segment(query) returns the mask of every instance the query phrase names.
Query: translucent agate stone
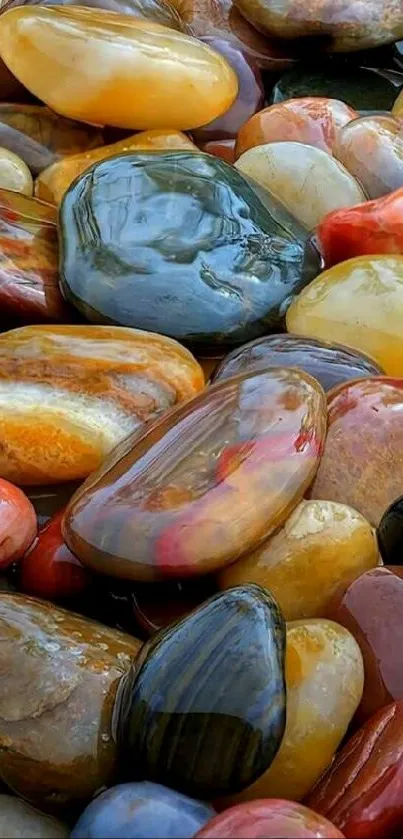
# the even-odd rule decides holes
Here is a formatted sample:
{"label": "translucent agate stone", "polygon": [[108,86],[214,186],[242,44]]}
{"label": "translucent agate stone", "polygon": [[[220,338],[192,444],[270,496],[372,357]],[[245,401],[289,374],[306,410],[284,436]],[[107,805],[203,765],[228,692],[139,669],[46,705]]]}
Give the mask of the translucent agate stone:
{"label": "translucent agate stone", "polygon": [[113,327],[69,326],[30,326],[0,334],[0,433],[4,444],[0,454],[0,475],[18,484],[47,484],[84,478],[99,465],[109,451],[130,433],[141,428],[144,422],[173,406],[176,402],[191,397],[204,387],[204,378],[200,367],[190,353],[176,342],[154,334]]}
{"label": "translucent agate stone", "polygon": [[383,566],[364,574],[352,583],[344,593],[335,599],[328,611],[329,616],[348,629],[354,636],[360,646],[364,659],[365,679],[363,696],[358,712],[358,719],[365,720],[393,700],[403,699],[403,655],[400,643],[393,643],[392,639],[398,637],[403,618],[403,579]]}
{"label": "translucent agate stone", "polygon": [[403,430],[401,422],[401,415],[403,408],[403,379],[386,378],[358,380],[341,386],[333,391],[328,400],[328,432],[318,472],[310,492],[312,498],[327,499],[348,504],[363,514],[373,525],[377,526],[384,511],[401,493],[403,474],[403,461],[402,450]]}
{"label": "translucent agate stone", "polygon": [[398,0],[369,0],[364,4],[354,8],[348,3],[341,3],[337,0],[306,0],[301,7],[301,0],[280,0],[274,5],[268,0],[236,0],[236,5],[248,20],[261,31],[280,38],[297,39],[309,36],[322,37],[325,48],[332,52],[347,52],[366,49],[394,42],[403,37],[403,10]]}
{"label": "translucent agate stone", "polygon": [[398,119],[400,119],[403,113],[403,94],[401,90],[396,100],[392,109],[392,115]]}
{"label": "translucent agate stone", "polygon": [[368,116],[354,120],[340,131],[337,137],[333,152],[337,159],[354,175],[364,188],[369,198],[373,199],[387,194],[403,186],[403,126],[398,120],[388,116]]}
{"label": "translucent agate stone", "polygon": [[93,149],[102,145],[104,141],[102,131],[98,128],[63,118],[41,105],[17,104],[0,102],[0,145],[14,152],[26,163],[33,175],[37,174],[65,155],[71,155]]}
{"label": "translucent agate stone", "polygon": [[320,384],[302,372],[279,368],[260,373],[240,376],[215,385],[162,420],[149,426],[142,436],[132,441],[128,438],[104,463],[101,469],[85,483],[71,500],[65,516],[64,536],[71,550],[88,566],[112,576],[141,580],[169,577],[179,578],[206,573],[224,566],[258,544],[283,522],[304,494],[316,471],[325,432],[325,399]]}
{"label": "translucent agate stone", "polygon": [[280,836],[286,836],[292,839],[342,839],[343,835],[326,819],[299,803],[278,799],[246,802],[229,808],[208,822],[196,835],[195,839],[262,839],[276,839]]}
{"label": "translucent agate stone", "polygon": [[274,142],[254,147],[243,153],[234,164],[238,170],[257,181],[261,186],[270,190],[295,218],[309,230],[317,226],[326,214],[333,210],[354,205],[365,201],[365,195],[358,182],[343,166],[326,152],[312,146],[293,142]]}
{"label": "translucent agate stone", "polygon": [[236,98],[238,87],[236,74],[222,56],[194,38],[150,21],[141,20],[117,13],[74,6],[68,7],[23,7],[13,9],[0,17],[0,55],[13,73],[39,98],[61,115],[87,122],[131,129],[169,128],[178,129],[193,128],[205,124],[225,112]]}
{"label": "translucent agate stone", "polygon": [[269,769],[251,786],[231,799],[233,803],[247,800],[280,798],[298,801],[305,797],[330,763],[345,734],[362,696],[364,677],[363,659],[357,642],[349,631],[332,620],[293,621],[287,625],[286,668],[287,704],[287,719],[285,732],[280,748]]}
{"label": "translucent agate stone", "polygon": [[299,98],[291,98],[286,101],[275,104],[258,112],[242,125],[237,137],[236,148],[236,158],[251,148],[273,142],[298,142],[313,146],[327,152],[332,153],[337,136],[342,127],[360,115],[341,100],[317,96],[313,97],[307,96]]}
{"label": "translucent agate stone", "polygon": [[128,15],[144,20],[150,20],[179,31],[187,31],[187,27],[182,21],[178,13],[168,0],[6,0],[0,11],[2,13],[18,6],[81,6],[91,8],[96,10],[103,9]]}
{"label": "translucent agate stone", "polygon": [[[54,163],[43,171],[35,181],[35,194],[37,198],[56,204],[59,204],[64,194],[73,181],[95,163],[113,156],[127,151],[146,150],[150,149],[171,150],[181,149],[199,151],[186,135],[180,131],[156,130],[140,132],[118,142],[88,151],[66,157]],[[0,178],[1,176],[1,155],[0,157]]]}
{"label": "translucent agate stone", "polygon": [[322,254],[328,267],[352,258],[367,254],[403,254],[403,230],[402,223],[403,201],[403,187],[382,197],[355,207],[338,210],[326,216],[318,227],[316,233],[317,240]]}
{"label": "translucent agate stone", "polygon": [[31,174],[27,166],[24,161],[11,151],[0,146],[0,189],[12,190],[25,195],[32,196],[33,190],[33,182]]}
{"label": "translucent agate stone", "polygon": [[382,368],[374,363],[368,356],[340,345],[292,334],[282,333],[263,337],[243,345],[229,353],[214,370],[212,381],[219,381],[241,373],[263,370],[268,367],[296,367],[315,377],[326,391],[335,386],[351,379],[380,375],[384,372]]}
{"label": "translucent agate stone", "polygon": [[246,555],[220,572],[218,579],[220,587],[225,589],[235,585],[251,582],[257,583],[270,591],[276,599],[287,621],[326,617],[328,605],[338,591],[344,591],[350,583],[366,571],[377,566],[379,558],[376,537],[368,521],[351,507],[330,501],[311,500],[301,502],[286,521],[281,529],[252,553]]}
{"label": "translucent agate stone", "polygon": [[112,712],[118,684],[142,645],[135,638],[82,618],[48,603],[21,595],[0,592],[1,668],[7,677],[2,688],[0,702],[0,742],[3,750],[0,768],[0,777],[14,792],[45,811],[63,811],[70,816],[72,805],[81,806],[103,786],[110,783],[117,770],[117,747],[112,735]]}
{"label": "translucent agate stone", "polygon": [[349,260],[333,267],[323,273],[300,293],[287,311],[286,319],[288,331],[317,339],[336,340],[354,349],[367,353],[391,376],[403,375],[403,256],[372,256],[368,255]]}

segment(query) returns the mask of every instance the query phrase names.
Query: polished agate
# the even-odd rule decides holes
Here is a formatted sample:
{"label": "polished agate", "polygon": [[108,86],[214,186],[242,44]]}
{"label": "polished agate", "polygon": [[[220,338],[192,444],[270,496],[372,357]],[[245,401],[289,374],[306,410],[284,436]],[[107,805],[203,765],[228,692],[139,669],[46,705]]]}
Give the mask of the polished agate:
{"label": "polished agate", "polygon": [[279,0],[275,5],[269,0],[236,0],[236,5],[247,19],[261,31],[280,38],[296,39],[313,36],[317,39],[323,38],[323,46],[331,52],[347,52],[365,49],[391,43],[403,37],[403,9],[397,0],[369,0],[364,4],[357,6],[337,0],[306,0],[301,6],[301,0]]}
{"label": "polished agate", "polygon": [[335,386],[351,379],[380,375],[384,372],[382,368],[362,353],[340,345],[292,334],[282,333],[281,334],[265,336],[242,346],[234,350],[224,358],[214,371],[212,380],[216,382],[238,374],[263,370],[269,367],[294,367],[304,371],[317,379],[326,391]]}
{"label": "polished agate", "polygon": [[33,190],[33,181],[30,171],[24,161],[11,151],[4,147],[0,147],[0,189],[12,190],[25,195],[32,196]]}
{"label": "polished agate", "polygon": [[287,721],[282,743],[269,769],[251,786],[231,799],[224,802],[225,806],[241,801],[278,798],[299,801],[305,797],[330,763],[345,734],[362,696],[364,678],[362,654],[356,640],[349,631],[332,620],[303,620],[287,623],[286,667],[287,707]]}
{"label": "polished agate", "polygon": [[168,0],[78,0],[44,0],[4,0],[3,5],[0,11],[2,13],[18,6],[75,6],[79,5],[97,10],[103,9],[128,15],[144,20],[150,20],[179,31],[187,31],[187,27],[174,7]]}
{"label": "polished agate", "polygon": [[2,640],[0,654],[1,670],[5,675],[0,698],[0,743],[1,749],[0,778],[16,793],[45,811],[65,811],[71,815],[71,805],[82,805],[104,785],[112,782],[118,767],[117,747],[112,735],[112,712],[118,684],[141,646],[136,639],[70,613],[42,601],[20,595],[0,592],[0,623]]}
{"label": "polished agate", "polygon": [[247,583],[256,583],[269,590],[276,599],[287,621],[326,617],[329,604],[337,593],[344,590],[364,572],[377,566],[379,559],[376,537],[370,524],[363,516],[347,505],[329,501],[315,500],[303,500],[294,510],[281,528],[252,553],[248,553],[221,571],[218,577],[219,588],[227,589],[232,586]]}
{"label": "polished agate", "polygon": [[96,323],[112,322],[165,334],[198,348],[236,345],[274,329],[283,323],[285,310],[294,295],[319,272],[320,262],[317,250],[307,239],[307,233],[271,194],[251,183],[232,166],[212,156],[183,150],[176,152],[143,152],[120,155],[97,164],[75,181],[65,195],[60,210],[61,280],[64,293],[88,319]]}
{"label": "polished agate", "polygon": [[74,310],[65,303],[59,290],[57,218],[55,209],[49,205],[13,191],[0,189],[0,323],[5,323],[8,329],[13,323],[40,322],[57,322],[75,319]]}
{"label": "polished agate", "polygon": [[191,150],[198,152],[197,148],[187,136],[180,131],[155,130],[139,132],[124,139],[95,149],[66,157],[54,163],[40,173],[35,182],[35,194],[37,198],[55,204],[60,204],[64,194],[74,180],[95,163],[124,152],[142,150]]}
{"label": "polished agate", "polygon": [[97,467],[113,447],[129,434],[141,428],[144,423],[183,399],[188,399],[204,387],[204,378],[200,367],[188,351],[172,340],[152,334],[113,327],[69,325],[65,326],[30,326],[0,334],[0,433],[3,445],[0,455],[0,475],[18,484],[45,484],[82,479]]}
{"label": "polished agate", "polygon": [[301,804],[280,799],[246,802],[229,808],[208,822],[196,835],[195,839],[256,839],[276,839],[280,836],[286,836],[290,839],[343,839],[343,835],[326,819]]}
{"label": "polished agate", "polygon": [[280,746],[286,721],[286,701],[284,671],[285,643],[285,624],[279,608],[270,593],[257,586],[241,586],[213,597],[181,621],[173,625],[146,644],[121,686],[116,703],[116,734],[121,750],[121,767],[128,779],[135,779],[140,771],[142,778],[164,784],[194,797],[208,799],[242,790],[270,766]]}
{"label": "polished agate", "polygon": [[398,376],[403,374],[403,256],[367,255],[351,259],[336,265],[323,273],[300,293],[288,309],[286,317],[287,328],[289,332],[322,340],[338,341],[356,350],[366,353],[391,376]]}
{"label": "polished agate", "polygon": [[360,380],[342,385],[329,395],[328,406],[328,431],[319,469],[310,491],[312,498],[325,499],[348,504],[363,514],[373,525],[377,525],[387,507],[400,495],[403,477],[403,461],[402,457],[403,435],[401,416],[403,409],[403,379],[374,378]]}
{"label": "polished agate", "polygon": [[15,75],[36,96],[61,115],[86,122],[132,129],[164,128],[189,129],[205,124],[225,112],[235,99],[238,87],[236,74],[222,56],[194,38],[151,21],[137,19],[114,12],[90,9],[78,6],[23,7],[8,10],[0,19],[0,56]]}
{"label": "polished agate", "polygon": [[101,129],[60,117],[43,105],[17,104],[0,102],[0,145],[12,151],[20,157],[27,165],[32,174],[36,175],[62,157],[93,149],[103,144],[103,135]]}
{"label": "polished agate", "polygon": [[333,210],[358,204],[365,200],[365,194],[358,182],[345,168],[326,152],[313,146],[296,142],[272,142],[249,149],[236,160],[235,166],[241,172],[257,181],[263,188],[267,188],[307,230],[311,230],[319,224],[325,215]]}
{"label": "polished agate", "polygon": [[302,372],[278,368],[261,373],[239,376],[216,385],[153,425],[136,441],[126,440],[72,498],[65,517],[64,536],[71,550],[87,565],[103,573],[128,579],[152,579],[164,576],[179,578],[208,572],[228,564],[259,543],[283,522],[309,486],[316,471],[323,442],[326,422],[324,393],[318,383]]}
{"label": "polished agate", "polygon": [[354,120],[343,128],[337,136],[333,155],[354,175],[364,188],[369,198],[373,199],[387,194],[403,186],[403,127],[399,121],[389,116],[369,116]]}
{"label": "polished agate", "polygon": [[252,147],[275,142],[298,142],[314,146],[331,154],[339,132],[342,127],[359,116],[357,112],[338,99],[316,96],[308,96],[299,98],[292,98],[261,110],[245,122],[238,133],[236,145],[236,158]]}

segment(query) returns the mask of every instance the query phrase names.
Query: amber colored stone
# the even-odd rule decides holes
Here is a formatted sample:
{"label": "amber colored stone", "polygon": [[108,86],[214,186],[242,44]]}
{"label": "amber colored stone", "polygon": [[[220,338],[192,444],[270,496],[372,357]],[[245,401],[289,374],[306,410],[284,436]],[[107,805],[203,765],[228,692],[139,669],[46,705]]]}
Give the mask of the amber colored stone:
{"label": "amber colored stone", "polygon": [[367,255],[348,260],[327,270],[309,284],[290,305],[286,316],[287,330],[292,333],[314,338],[340,342],[354,349],[366,353],[391,376],[403,376],[403,256],[373,256]]}
{"label": "amber colored stone", "polygon": [[204,378],[200,367],[189,352],[173,340],[153,334],[124,328],[70,325],[66,326],[30,326],[0,334],[0,434],[3,444],[0,454],[0,475],[19,484],[44,484],[75,480],[85,477],[98,466],[109,451],[130,433],[141,428],[142,424],[183,399],[188,399],[204,387]]}
{"label": "amber colored stone", "polygon": [[398,119],[402,118],[403,112],[403,98],[402,91],[401,91],[398,96],[394,104],[392,111],[392,115]]}
{"label": "amber colored stone", "polygon": [[201,151],[211,154],[220,158],[231,164],[235,162],[235,140],[212,140],[205,143],[201,143],[200,146]]}
{"label": "amber colored stone", "polygon": [[403,379],[373,377],[342,385],[329,394],[328,409],[328,431],[321,462],[310,492],[311,498],[330,500],[348,504],[363,514],[376,527],[384,511],[401,493],[403,478],[403,429],[401,418],[403,407]]}
{"label": "amber colored stone", "polygon": [[282,528],[252,553],[246,555],[220,572],[218,580],[221,589],[249,582],[257,583],[271,592],[278,602],[287,621],[326,617],[327,609],[336,592],[345,590],[350,583],[366,571],[377,566],[379,560],[376,538],[370,525],[362,515],[346,505],[327,501],[312,500],[301,502],[286,521]]}
{"label": "amber colored stone", "polygon": [[263,370],[269,367],[295,367],[304,371],[318,380],[326,391],[335,386],[351,379],[381,375],[385,372],[366,355],[340,345],[292,334],[281,333],[265,336],[250,342],[234,350],[223,359],[215,371],[212,378],[214,382],[242,373]]}
{"label": "amber colored stone", "polygon": [[138,652],[140,645],[136,639],[79,617],[42,601],[20,595],[1,592],[0,597],[0,623],[2,640],[0,654],[1,672],[6,673],[0,696],[0,777],[12,790],[40,808],[50,811],[70,807],[74,803],[85,802],[102,786],[112,783],[117,769],[117,749],[112,734],[112,711],[118,683]]}
{"label": "amber colored stone", "polygon": [[[64,194],[75,178],[80,175],[94,163],[127,151],[146,150],[176,150],[181,149],[198,151],[198,149],[184,133],[177,131],[156,130],[141,132],[113,144],[78,154],[69,156],[55,163],[43,171],[35,181],[35,194],[37,198],[56,204],[59,204]],[[1,151],[0,153],[0,168],[1,166]]]}
{"label": "amber colored stone", "polygon": [[287,625],[286,671],[287,699],[287,719],[284,737],[279,750],[270,767],[254,784],[225,803],[267,798],[282,798],[298,801],[306,796],[331,761],[347,729],[362,696],[363,682],[363,663],[360,649],[353,636],[343,627],[331,620],[293,621]]}
{"label": "amber colored stone", "polygon": [[346,836],[352,839],[392,839],[400,835],[403,818],[403,801],[401,793],[403,782],[403,702],[398,702],[389,705],[379,711],[346,743],[307,800],[307,804],[334,822]]}
{"label": "amber colored stone", "polygon": [[178,13],[168,0],[5,0],[0,10],[0,14],[19,6],[51,6],[55,5],[70,6],[82,6],[94,9],[103,9],[129,15],[144,20],[150,20],[179,31],[187,31],[187,27],[182,21]]}
{"label": "amber colored stone", "polygon": [[257,181],[261,186],[267,188],[288,210],[297,219],[309,230],[317,226],[327,213],[340,208],[352,206],[365,200],[365,195],[358,182],[342,165],[326,152],[313,146],[292,142],[274,142],[254,147],[243,153],[236,161],[235,165],[238,170]]}
{"label": "amber colored stone", "polygon": [[352,121],[338,132],[333,152],[337,158],[361,183],[369,198],[375,199],[403,186],[403,126],[398,120],[388,116],[366,116]]}
{"label": "amber colored stone", "polygon": [[289,839],[343,839],[343,836],[328,820],[302,805],[295,802],[277,799],[246,802],[230,808],[212,819],[196,834],[195,839],[275,839],[285,836]]}
{"label": "amber colored stone", "polygon": [[348,106],[343,102],[329,97],[310,97],[292,98],[261,110],[244,123],[238,134],[236,144],[236,154],[237,158],[250,148],[274,142],[298,142],[314,146],[331,154],[339,132],[342,127],[359,116],[358,112]]}
{"label": "amber colored stone", "polygon": [[337,0],[306,0],[302,5],[300,0],[279,0],[274,4],[269,0],[236,0],[236,4],[247,19],[261,31],[275,37],[293,39],[313,36],[317,39],[323,37],[324,46],[331,52],[347,52],[367,49],[396,41],[403,37],[403,9],[399,0],[368,0],[364,4],[356,6]]}
{"label": "amber colored stone", "polygon": [[400,632],[403,619],[403,579],[383,566],[367,572],[353,582],[341,597],[336,597],[328,610],[328,616],[347,628],[353,634],[360,646],[364,659],[365,679],[363,697],[356,717],[362,722],[393,700],[403,699],[403,653],[400,643],[393,643],[392,639],[397,638]]}
{"label": "amber colored stone", "polygon": [[0,144],[14,152],[26,163],[34,176],[63,156],[91,150],[103,144],[103,135],[101,129],[63,118],[41,105],[15,104],[0,102]]}
{"label": "amber colored stone", "polygon": [[33,182],[31,174],[27,166],[24,161],[11,151],[6,148],[0,147],[0,189],[12,190],[25,195],[32,196],[33,190]]}
{"label": "amber colored stone", "polygon": [[187,35],[152,22],[137,19],[117,13],[80,7],[33,7],[25,6],[11,10],[0,17],[0,55],[12,71],[35,95],[60,114],[86,122],[132,129],[169,128],[180,130],[204,125],[224,113],[236,98],[238,87],[236,74],[223,57],[206,45]]}
{"label": "amber colored stone", "polygon": [[255,546],[284,521],[307,489],[316,470],[325,432],[324,393],[317,382],[301,372],[283,368],[240,376],[215,385],[159,422],[153,423],[137,441],[126,440],[104,463],[101,469],[85,483],[71,500],[65,517],[64,536],[71,550],[87,565],[98,571],[127,579],[143,580],[165,577],[181,578],[210,572],[224,566]]}
{"label": "amber colored stone", "polygon": [[13,191],[0,189],[0,322],[4,322],[8,328],[14,323],[75,320],[74,310],[63,300],[58,283],[58,243],[55,208],[38,200]]}

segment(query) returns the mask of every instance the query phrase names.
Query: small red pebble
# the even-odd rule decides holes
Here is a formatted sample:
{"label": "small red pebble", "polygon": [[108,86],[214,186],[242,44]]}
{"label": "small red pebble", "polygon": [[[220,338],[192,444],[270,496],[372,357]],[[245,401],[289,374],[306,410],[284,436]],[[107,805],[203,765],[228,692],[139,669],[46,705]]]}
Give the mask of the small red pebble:
{"label": "small red pebble", "polygon": [[385,196],[353,207],[337,210],[326,215],[318,227],[316,233],[320,248],[325,261],[326,268],[354,257],[369,254],[403,254],[403,187]]}
{"label": "small red pebble", "polygon": [[200,145],[200,150],[222,159],[228,163],[233,164],[235,160],[235,140],[231,139],[223,139],[219,140],[211,140]]}
{"label": "small red pebble", "polygon": [[342,833],[324,817],[298,803],[279,799],[249,801],[230,808],[208,822],[196,835],[195,839],[339,839],[343,837]]}
{"label": "small red pebble", "polygon": [[3,569],[21,558],[32,543],[37,533],[37,517],[33,506],[22,490],[5,480],[0,479],[0,568]]}
{"label": "small red pebble", "polygon": [[89,584],[91,576],[64,542],[61,530],[61,525],[65,507],[54,515],[39,532],[38,538],[22,560],[20,567],[20,587],[23,592],[50,599],[71,596],[81,593]]}

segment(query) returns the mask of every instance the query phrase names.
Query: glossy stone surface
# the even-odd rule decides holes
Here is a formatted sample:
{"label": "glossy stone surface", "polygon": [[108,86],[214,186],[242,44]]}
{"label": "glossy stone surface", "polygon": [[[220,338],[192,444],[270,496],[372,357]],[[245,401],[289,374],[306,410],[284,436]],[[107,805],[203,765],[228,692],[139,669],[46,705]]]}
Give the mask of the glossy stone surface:
{"label": "glossy stone surface", "polygon": [[36,537],[37,529],[37,521],[35,511],[31,503],[22,491],[7,481],[0,479],[0,569],[5,568],[13,562],[21,559]]}
{"label": "glossy stone surface", "polygon": [[154,334],[115,327],[99,327],[87,325],[44,326],[23,327],[0,335],[0,430],[3,446],[0,456],[0,474],[18,484],[35,485],[82,479],[95,469],[114,446],[132,432],[139,430],[143,424],[184,399],[190,398],[204,388],[204,378],[201,368],[191,354],[176,342]]}
{"label": "glossy stone surface", "polygon": [[201,151],[218,157],[224,160],[228,163],[234,163],[235,159],[235,140],[212,140],[205,143],[200,143],[199,146]]}
{"label": "glossy stone surface", "polygon": [[366,4],[355,9],[348,3],[341,3],[336,0],[308,0],[301,6],[300,0],[280,0],[274,5],[268,0],[236,0],[236,5],[248,20],[260,30],[276,37],[294,39],[308,36],[323,37],[325,47],[331,52],[347,52],[365,49],[391,43],[403,37],[403,11],[399,0],[367,0]]}
{"label": "glossy stone surface", "polygon": [[22,159],[6,148],[0,146],[0,189],[12,190],[25,195],[32,196],[33,190],[33,182],[31,174],[27,166]]}
{"label": "glossy stone surface", "polygon": [[312,500],[301,502],[286,521],[283,527],[253,552],[246,555],[220,572],[218,580],[221,589],[245,583],[256,583],[269,590],[276,599],[287,621],[326,617],[328,605],[337,592],[345,590],[354,579],[378,565],[378,551],[376,539],[371,527],[364,517],[346,505],[327,501]]}
{"label": "glossy stone surface", "polygon": [[295,142],[272,142],[249,149],[238,158],[235,165],[238,170],[257,181],[263,188],[267,188],[306,229],[310,230],[317,226],[326,214],[336,209],[352,206],[365,200],[365,195],[359,184],[343,166],[326,152],[313,146]]}
{"label": "glossy stone surface", "polygon": [[370,67],[351,66],[351,64],[337,63],[333,60],[326,61],[325,56],[320,63],[313,63],[301,62],[283,74],[272,90],[271,99],[273,103],[281,102],[296,97],[324,97],[337,98],[358,111],[377,110],[389,111],[392,107],[397,95],[398,88],[391,80],[373,69],[373,60],[370,59]]}
{"label": "glossy stone surface", "polygon": [[62,256],[61,277],[64,291],[89,320],[113,322],[163,333],[198,346],[237,344],[273,329],[282,320],[286,304],[319,270],[318,256],[311,244],[307,244],[305,231],[270,194],[255,190],[232,166],[212,156],[183,152],[126,154],[98,164],[73,184],[64,197],[60,212]]}
{"label": "glossy stone surface", "polygon": [[149,641],[138,660],[137,669],[132,668],[125,681],[118,700],[117,728],[127,776],[135,779],[139,772],[147,779],[166,784],[195,797],[207,799],[244,789],[270,765],[280,746],[285,726],[285,685],[284,678],[285,626],[280,610],[271,595],[258,586],[243,586],[213,597],[186,618]]}
{"label": "glossy stone surface", "polygon": [[39,527],[43,527],[52,517],[56,513],[63,508],[80,485],[79,481],[75,482],[68,482],[57,485],[47,485],[22,487],[25,493],[31,502],[36,512]]}
{"label": "glossy stone surface", "polygon": [[383,514],[377,529],[377,536],[379,548],[384,563],[398,566],[403,565],[403,498],[399,496],[388,508]]}
{"label": "glossy stone surface", "polygon": [[[205,124],[225,112],[235,99],[238,86],[235,72],[220,55],[196,39],[153,22],[136,19],[116,12],[88,9],[79,6],[63,7],[25,6],[11,10],[0,17],[0,55],[13,73],[39,98],[59,114],[82,121],[131,129],[167,128],[189,129]],[[148,95],[150,86],[154,95]]]}
{"label": "glossy stone surface", "polygon": [[361,698],[363,686],[363,665],[361,652],[353,636],[343,627],[330,620],[291,621],[287,626],[286,679],[287,693],[287,720],[285,732],[280,748],[269,769],[250,787],[235,797],[235,801],[269,798],[284,798],[297,801],[304,798],[330,763],[344,736]]}
{"label": "glossy stone surface", "polygon": [[0,701],[0,742],[1,746],[0,777],[15,792],[46,811],[65,809],[69,812],[73,803],[85,802],[104,784],[111,783],[117,768],[117,751],[111,729],[111,716],[118,683],[141,646],[136,639],[79,617],[47,603],[20,595],[0,592],[1,670],[8,675],[3,683]]}
{"label": "glossy stone surface", "polygon": [[143,20],[150,20],[179,31],[187,31],[187,27],[181,19],[178,13],[168,0],[78,0],[43,0],[5,0],[1,10],[2,13],[18,6],[74,6],[78,5],[94,9],[105,9],[109,11],[122,13]]}
{"label": "glossy stone surface", "polygon": [[277,839],[282,836],[286,836],[291,839],[342,839],[343,835],[327,820],[300,804],[294,802],[278,799],[247,802],[230,808],[216,817],[197,833],[196,839]]}
{"label": "glossy stone surface", "polygon": [[236,149],[236,158],[251,148],[269,143],[286,142],[298,142],[310,145],[331,153],[339,131],[347,123],[359,116],[357,112],[338,99],[308,96],[301,98],[294,98],[271,106],[260,111],[250,118],[241,128],[237,136]]}
{"label": "glossy stone surface", "polygon": [[354,207],[336,211],[325,217],[316,231],[317,238],[327,267],[331,266],[349,259],[367,254],[403,254],[403,231],[402,227],[403,199],[403,187],[383,197]]}
{"label": "glossy stone surface", "polygon": [[367,116],[353,121],[339,132],[334,149],[334,153],[337,158],[361,183],[369,198],[373,199],[385,195],[403,186],[403,126],[398,120],[387,116]]}
{"label": "glossy stone surface", "polygon": [[331,820],[351,839],[377,839],[381,836],[389,839],[400,834],[403,815],[401,791],[403,782],[403,702],[398,702],[383,708],[366,723],[345,745],[308,799],[307,804]]}
{"label": "glossy stone surface", "polygon": [[269,367],[294,367],[304,371],[319,381],[325,391],[348,380],[363,377],[382,375],[384,371],[369,358],[363,354],[340,345],[301,336],[281,333],[283,334],[266,336],[244,345],[234,350],[224,358],[215,371],[212,378],[214,383],[235,375],[263,370]]}
{"label": "glossy stone surface", "polygon": [[19,589],[24,593],[47,599],[54,599],[72,596],[83,591],[89,586],[90,576],[88,572],[66,546],[61,533],[61,525],[64,508],[54,515],[50,521],[41,529],[35,542],[22,559],[19,566]]}
{"label": "glossy stone surface", "polygon": [[8,329],[13,322],[37,322],[74,320],[74,311],[64,301],[58,288],[58,245],[55,209],[47,204],[9,190],[0,189],[0,322],[5,322]]}
{"label": "glossy stone surface", "polygon": [[150,426],[141,437],[125,440],[79,490],[70,502],[66,515],[63,533],[69,547],[87,565],[97,571],[126,579],[145,580],[166,577],[181,578],[210,572],[222,567],[257,545],[285,520],[311,483],[317,468],[325,432],[326,416],[324,393],[317,382],[301,372],[279,368],[261,373],[240,376],[218,384]]}
{"label": "glossy stone surface", "polygon": [[120,784],[104,792],[91,802],[80,817],[71,834],[71,839],[103,839],[106,835],[111,839],[119,839],[123,836],[128,839],[153,839],[163,831],[165,839],[189,839],[214,815],[213,807],[160,785],[145,781],[138,783]]}
{"label": "glossy stone surface", "polygon": [[392,115],[399,119],[402,117],[403,111],[403,96],[401,91],[400,93],[396,100],[392,109]]}
{"label": "glossy stone surface", "polygon": [[355,258],[337,265],[323,273],[299,294],[288,310],[286,319],[287,331],[317,339],[335,340],[359,351],[367,353],[391,376],[403,375],[403,256],[372,256],[368,255]]}
{"label": "glossy stone surface", "polygon": [[60,117],[45,106],[26,104],[15,104],[0,102],[0,145],[14,152],[26,163],[33,175],[37,174],[60,158],[72,154],[87,151],[102,145],[103,141],[103,135],[100,129]]}
{"label": "glossy stone surface", "polygon": [[403,474],[403,430],[400,419],[403,408],[403,379],[373,378],[342,385],[333,391],[328,400],[328,432],[319,468],[310,492],[312,498],[327,499],[348,504],[360,512],[374,525],[378,524],[385,510],[401,493]]}
{"label": "glossy stone surface", "polygon": [[235,45],[226,39],[213,36],[203,36],[201,40],[223,55],[235,72],[238,78],[239,89],[237,97],[233,105],[221,116],[212,122],[194,131],[193,136],[197,143],[217,139],[232,139],[236,137],[241,126],[264,105],[264,91],[260,71]]}
{"label": "glossy stone surface", "polygon": [[384,567],[379,567],[364,574],[352,583],[343,595],[336,599],[328,611],[330,617],[349,629],[355,637],[360,646],[364,658],[365,680],[363,697],[358,713],[358,720],[363,721],[393,700],[403,699],[403,656],[400,643],[391,643],[391,638],[396,637],[403,618],[403,579]]}
{"label": "glossy stone surface", "polygon": [[75,179],[95,163],[125,152],[131,151],[153,149],[172,150],[181,149],[199,151],[183,132],[154,130],[149,132],[141,132],[109,145],[75,155],[71,155],[53,164],[42,172],[35,181],[35,194],[37,198],[55,204],[59,204],[67,190]]}
{"label": "glossy stone surface", "polygon": [[68,827],[50,816],[40,812],[30,805],[15,796],[0,794],[0,837],[6,839],[66,839],[70,835]]}

